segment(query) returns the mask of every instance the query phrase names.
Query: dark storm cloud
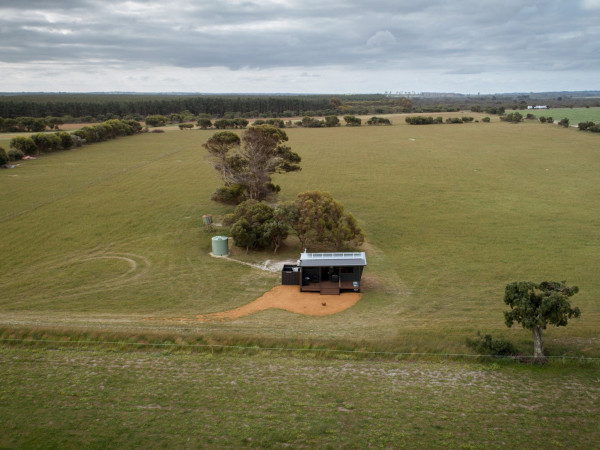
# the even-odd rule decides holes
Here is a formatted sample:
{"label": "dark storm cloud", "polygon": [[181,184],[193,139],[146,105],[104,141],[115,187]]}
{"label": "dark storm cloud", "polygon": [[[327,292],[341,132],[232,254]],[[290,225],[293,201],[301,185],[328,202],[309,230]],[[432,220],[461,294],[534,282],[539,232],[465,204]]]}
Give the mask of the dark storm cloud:
{"label": "dark storm cloud", "polygon": [[600,69],[599,26],[600,1],[584,0],[579,2],[519,0],[450,2],[433,0],[426,2],[381,0],[373,4],[355,1],[285,0],[192,2],[188,1],[42,1],[4,0],[0,6],[0,62],[25,64],[43,61],[68,64],[98,65],[127,68],[159,66],[172,66],[185,68],[226,67],[231,69],[254,68],[338,66],[361,69],[392,68],[435,71],[448,74],[473,74],[484,72],[546,69],[596,71]]}

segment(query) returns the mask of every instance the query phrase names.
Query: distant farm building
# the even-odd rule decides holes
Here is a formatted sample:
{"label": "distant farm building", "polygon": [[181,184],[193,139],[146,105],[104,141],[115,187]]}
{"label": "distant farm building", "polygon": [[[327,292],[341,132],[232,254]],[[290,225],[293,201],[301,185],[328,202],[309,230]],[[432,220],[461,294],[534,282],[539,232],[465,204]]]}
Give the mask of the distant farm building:
{"label": "distant farm building", "polygon": [[360,292],[360,285],[363,269],[367,265],[365,252],[305,253],[301,254],[297,265],[284,265],[282,272],[282,285],[300,285],[300,292],[318,292],[323,295],[338,295],[344,291]]}
{"label": "distant farm building", "polygon": [[535,109],[548,109],[547,105],[537,105],[533,106],[528,106],[528,110]]}

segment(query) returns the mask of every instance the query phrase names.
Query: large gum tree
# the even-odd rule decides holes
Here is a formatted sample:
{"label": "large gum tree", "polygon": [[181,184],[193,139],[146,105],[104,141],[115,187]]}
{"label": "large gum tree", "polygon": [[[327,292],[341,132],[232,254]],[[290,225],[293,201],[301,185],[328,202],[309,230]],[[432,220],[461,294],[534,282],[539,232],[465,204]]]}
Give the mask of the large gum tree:
{"label": "large gum tree", "polygon": [[531,282],[514,282],[507,285],[505,289],[504,302],[512,309],[504,312],[505,322],[508,327],[512,327],[515,322],[532,331],[534,343],[534,358],[544,358],[544,349],[542,332],[548,325],[565,326],[572,317],[579,317],[581,313],[578,307],[572,308],[568,299],[579,291],[577,286],[570,287],[566,286],[565,282],[545,281],[538,284]]}

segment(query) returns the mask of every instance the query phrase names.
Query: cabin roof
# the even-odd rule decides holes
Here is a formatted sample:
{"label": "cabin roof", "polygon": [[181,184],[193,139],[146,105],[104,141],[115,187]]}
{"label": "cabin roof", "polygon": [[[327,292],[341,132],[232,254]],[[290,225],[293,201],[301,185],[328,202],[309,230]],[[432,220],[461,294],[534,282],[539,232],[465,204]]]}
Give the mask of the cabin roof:
{"label": "cabin roof", "polygon": [[319,253],[305,253],[307,252],[301,254],[299,265],[303,267],[311,267],[334,266],[338,267],[345,266],[365,266],[367,265],[365,252],[341,252]]}

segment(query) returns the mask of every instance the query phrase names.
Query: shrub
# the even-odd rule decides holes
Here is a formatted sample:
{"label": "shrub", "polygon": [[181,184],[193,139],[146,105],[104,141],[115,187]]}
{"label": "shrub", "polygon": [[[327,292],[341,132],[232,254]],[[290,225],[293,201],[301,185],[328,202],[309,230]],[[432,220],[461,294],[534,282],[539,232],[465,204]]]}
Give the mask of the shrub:
{"label": "shrub", "polygon": [[346,122],[346,126],[360,126],[362,122],[362,120],[352,115],[347,115],[345,116],[344,117],[344,121]]}
{"label": "shrub", "polygon": [[473,122],[474,118],[472,117],[464,116],[460,119],[465,123]]}
{"label": "shrub", "polygon": [[31,137],[18,136],[10,140],[10,147],[22,151],[26,155],[34,155],[38,153],[38,149],[37,146]]}
{"label": "shrub", "polygon": [[334,115],[330,115],[325,117],[325,126],[328,127],[333,127],[340,126],[340,121],[338,117]]}
{"label": "shrub", "polygon": [[61,147],[64,149],[69,149],[73,147],[75,145],[73,137],[71,134],[64,131],[59,132],[55,133],[57,135],[61,142]]}
{"label": "shrub", "polygon": [[580,131],[584,131],[590,129],[590,128],[595,126],[595,123],[590,121],[585,121],[587,122],[580,122],[578,125],[578,127]]}
{"label": "shrub", "polygon": [[55,134],[40,133],[31,135],[31,139],[33,140],[37,147],[40,152],[50,152],[58,150],[61,148],[61,139]]}
{"label": "shrub", "polygon": [[165,126],[168,119],[166,116],[160,115],[150,115],[146,116],[145,121],[146,125],[150,126],[155,127]]}
{"label": "shrub", "polygon": [[503,121],[509,122],[512,123],[518,123],[523,121],[523,115],[517,112],[513,112],[502,116],[499,118]]}
{"label": "shrub", "polygon": [[75,134],[73,134],[71,135],[75,147],[80,147],[84,144],[86,143],[86,139],[82,138],[79,136]]}
{"label": "shrub", "polygon": [[390,120],[386,118],[382,118],[374,116],[375,117],[371,117],[367,122],[367,125],[375,126],[384,125],[391,125],[391,124]]}
{"label": "shrub", "polygon": [[211,200],[222,203],[235,205],[240,203],[246,200],[246,190],[244,186],[239,184],[230,185],[218,188],[211,196]]}
{"label": "shrub", "polygon": [[5,164],[9,162],[9,157],[4,148],[0,146],[0,166]]}
{"label": "shrub", "polygon": [[570,126],[569,125],[570,122],[568,118],[564,118],[558,122],[558,126],[559,125],[566,128]]}
{"label": "shrub", "polygon": [[421,125],[432,124],[436,123],[433,118],[434,117],[428,116],[430,117],[420,116],[409,116],[405,118],[406,123],[410,124],[411,125]]}
{"label": "shrub", "polygon": [[325,124],[324,122],[317,119],[315,119],[309,116],[304,116],[300,124],[302,127],[315,128],[323,127]]}
{"label": "shrub", "polygon": [[481,354],[486,354],[498,356],[509,356],[516,355],[517,351],[513,344],[509,341],[501,339],[493,339],[489,333],[484,336],[481,336],[480,332],[477,332],[477,339],[473,340],[469,338],[466,339],[467,346]]}
{"label": "shrub", "polygon": [[463,123],[462,119],[458,118],[447,118],[445,122],[448,124],[459,124]]}
{"label": "shrub", "polygon": [[483,118],[482,121],[482,122],[489,123],[490,121],[490,117],[487,117],[487,116]]}
{"label": "shrub", "polygon": [[197,122],[197,126],[201,128],[202,129],[206,129],[212,127],[212,123],[210,119],[208,118],[200,118]]}
{"label": "shrub", "polygon": [[191,129],[195,126],[192,124],[187,123],[185,124],[180,124],[178,125],[180,130],[189,129]]}
{"label": "shrub", "polygon": [[7,153],[8,157],[10,161],[17,161],[22,160],[25,155],[24,154],[21,150],[17,149],[10,149]]}

